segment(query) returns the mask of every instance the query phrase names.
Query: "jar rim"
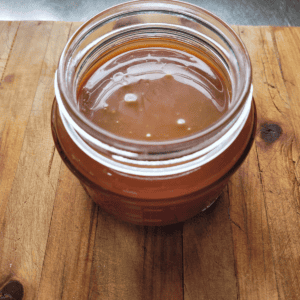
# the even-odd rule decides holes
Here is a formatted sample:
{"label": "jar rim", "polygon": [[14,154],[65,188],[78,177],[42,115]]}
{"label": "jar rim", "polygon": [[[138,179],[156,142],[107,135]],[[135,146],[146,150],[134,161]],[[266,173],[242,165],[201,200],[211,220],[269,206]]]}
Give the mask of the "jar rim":
{"label": "jar rim", "polygon": [[[73,35],[69,40],[63,51],[58,67],[56,81],[56,95],[60,108],[63,106],[65,112],[69,119],[85,131],[87,131],[87,140],[90,136],[95,138],[100,136],[107,144],[112,144],[130,151],[134,151],[141,150],[149,152],[172,151],[172,149],[180,149],[193,148],[190,146],[199,144],[204,137],[210,136],[219,131],[224,127],[230,127],[229,123],[238,118],[240,112],[247,102],[252,100],[251,80],[252,72],[250,59],[246,48],[241,40],[228,24],[210,12],[193,4],[175,0],[134,0],[114,6],[103,11],[93,17],[82,25]],[[154,12],[160,9],[174,13],[180,9],[180,14],[188,17],[193,18],[211,25],[225,41],[231,45],[233,41],[237,44],[231,49],[240,49],[240,59],[243,63],[243,71],[242,75],[245,77],[244,84],[241,88],[239,94],[235,95],[238,98],[233,106],[229,108],[227,112],[214,123],[205,128],[205,129],[191,135],[175,139],[163,141],[145,141],[130,139],[115,135],[107,131],[103,130],[100,135],[99,128],[93,128],[93,125],[88,123],[75,107],[71,105],[71,101],[67,92],[65,76],[68,71],[66,62],[69,63],[70,48],[75,46],[84,41],[86,35],[94,30],[101,23],[113,18],[119,17],[127,13],[134,13],[140,11]]]}

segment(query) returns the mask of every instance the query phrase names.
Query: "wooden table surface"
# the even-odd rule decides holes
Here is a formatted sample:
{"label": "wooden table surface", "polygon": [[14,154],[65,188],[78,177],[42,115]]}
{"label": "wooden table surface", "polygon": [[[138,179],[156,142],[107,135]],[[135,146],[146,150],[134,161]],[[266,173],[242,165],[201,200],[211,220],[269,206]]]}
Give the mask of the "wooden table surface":
{"label": "wooden table surface", "polygon": [[300,139],[300,28],[283,28],[238,26],[234,27],[248,48],[253,66],[254,95],[258,112],[258,129],[254,145],[246,161],[233,177],[216,204],[207,211],[184,223],[165,227],[139,227],[119,221],[99,209],[87,196],[77,180],[62,162],[52,140],[50,125],[50,111],[54,96],[53,79],[60,54],[70,35],[81,23],[24,21],[18,22],[0,22],[0,244],[0,287],[10,280],[16,279],[23,285],[25,292],[24,299],[56,300],[61,299],[92,299],[141,300],[156,299],[169,300],[227,299],[300,299],[300,171],[299,167]]}

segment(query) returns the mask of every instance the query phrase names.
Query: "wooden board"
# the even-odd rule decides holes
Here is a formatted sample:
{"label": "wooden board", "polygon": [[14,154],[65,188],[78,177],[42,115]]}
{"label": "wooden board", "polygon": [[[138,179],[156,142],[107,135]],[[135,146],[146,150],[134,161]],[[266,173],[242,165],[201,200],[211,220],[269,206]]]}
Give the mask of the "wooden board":
{"label": "wooden board", "polygon": [[0,298],[3,285],[11,280],[18,280],[24,287],[24,299],[120,299],[124,300],[147,299],[197,300],[202,299],[300,299],[300,239],[299,230],[300,200],[299,196],[300,96],[300,28],[280,28],[239,26],[234,28],[248,48],[253,68],[254,95],[258,113],[258,129],[254,145],[246,161],[232,178],[216,204],[205,212],[182,224],[156,228],[136,226],[119,221],[101,211],[87,196],[78,181],[66,168],[55,149],[50,130],[50,111],[54,95],[53,79],[60,54],[68,38],[81,23],[53,22],[23,22],[0,22],[0,266]]}

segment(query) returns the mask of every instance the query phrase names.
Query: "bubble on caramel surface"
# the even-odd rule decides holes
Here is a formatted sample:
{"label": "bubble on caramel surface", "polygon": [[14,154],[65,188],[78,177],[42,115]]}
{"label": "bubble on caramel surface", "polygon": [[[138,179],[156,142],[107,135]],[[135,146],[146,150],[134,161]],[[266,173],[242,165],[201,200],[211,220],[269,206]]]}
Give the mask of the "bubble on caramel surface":
{"label": "bubble on caramel surface", "polygon": [[177,122],[177,124],[182,125],[183,125],[187,122],[183,119],[178,119]]}
{"label": "bubble on caramel surface", "polygon": [[125,95],[124,98],[125,102],[130,103],[136,102],[138,97],[134,94],[133,93],[129,93]]}

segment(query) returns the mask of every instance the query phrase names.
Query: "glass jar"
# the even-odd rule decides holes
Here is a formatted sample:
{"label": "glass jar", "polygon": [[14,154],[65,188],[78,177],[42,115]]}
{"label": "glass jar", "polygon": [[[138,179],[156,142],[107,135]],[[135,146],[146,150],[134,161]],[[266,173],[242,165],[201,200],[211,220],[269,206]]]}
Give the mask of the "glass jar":
{"label": "glass jar", "polygon": [[[87,192],[100,207],[122,220],[142,225],[164,225],[184,221],[209,207],[218,197],[231,176],[245,159],[252,145],[256,129],[256,112],[252,94],[251,63],[244,45],[232,29],[224,22],[209,12],[191,4],[175,1],[150,1],[146,0],[129,2],[115,6],[97,15],[81,26],[68,42],[61,56],[55,78],[55,96],[52,112],[52,131],[55,144],[64,162],[80,181]],[[208,61],[212,62],[224,75],[230,86],[230,98],[227,111],[217,121],[200,131],[192,134],[170,140],[150,141],[119,136],[95,125],[80,112],[77,99],[78,90],[86,75],[100,60],[109,61],[118,53],[122,53],[134,48],[144,47],[150,43],[163,41],[174,48],[197,52]]]}

